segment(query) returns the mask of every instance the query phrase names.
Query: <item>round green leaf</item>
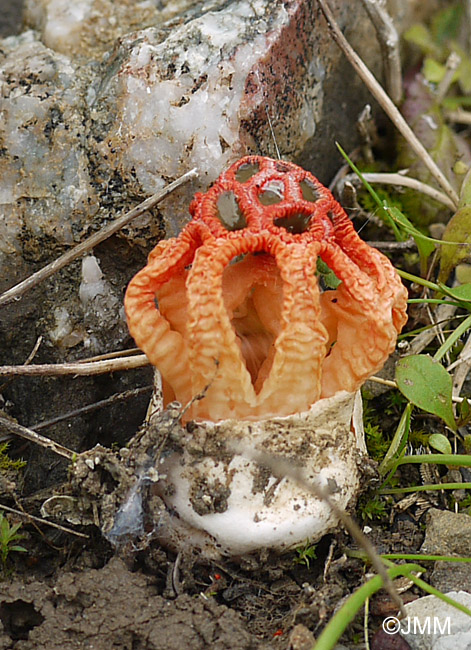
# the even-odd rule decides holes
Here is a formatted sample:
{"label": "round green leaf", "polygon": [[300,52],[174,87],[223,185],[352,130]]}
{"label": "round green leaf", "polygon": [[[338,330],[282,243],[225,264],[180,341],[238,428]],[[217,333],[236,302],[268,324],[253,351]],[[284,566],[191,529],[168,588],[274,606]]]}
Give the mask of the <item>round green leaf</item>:
{"label": "round green leaf", "polygon": [[429,446],[443,454],[452,454],[452,450],[450,442],[446,436],[442,434],[431,434],[428,439]]}
{"label": "round green leaf", "polygon": [[442,365],[428,355],[412,355],[399,360],[396,367],[396,382],[400,391],[411,403],[425,411],[438,416],[454,431],[456,427],[452,405],[452,379],[450,375]]}

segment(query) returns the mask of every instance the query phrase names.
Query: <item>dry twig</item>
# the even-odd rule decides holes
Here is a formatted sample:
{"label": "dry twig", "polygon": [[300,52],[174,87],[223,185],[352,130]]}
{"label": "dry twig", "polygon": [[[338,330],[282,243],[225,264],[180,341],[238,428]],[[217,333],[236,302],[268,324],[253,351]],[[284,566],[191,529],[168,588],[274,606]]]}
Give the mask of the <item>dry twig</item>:
{"label": "dry twig", "polygon": [[456,110],[445,111],[445,116],[449,121],[461,124],[465,124],[467,125],[471,124],[471,111],[469,111],[459,108]]}
{"label": "dry twig", "polygon": [[41,430],[47,428],[63,421],[87,414],[99,409],[107,407],[121,401],[129,399],[148,392],[154,388],[151,384],[143,387],[134,389],[130,389],[121,393],[116,393],[110,397],[88,405],[62,414],[62,415],[56,417],[33,425],[31,428],[35,431]]}
{"label": "dry twig", "polygon": [[415,241],[410,237],[407,241],[376,241],[368,240],[367,242],[369,246],[376,248],[383,251],[404,251],[414,249],[417,245]]}
{"label": "dry twig", "polygon": [[71,460],[76,456],[76,453],[62,445],[31,430],[7,418],[0,416],[0,428],[5,428],[8,432],[23,438],[29,441],[48,449],[61,456]]}
{"label": "dry twig", "polygon": [[392,19],[387,10],[385,0],[361,0],[374,26],[381,48],[383,54],[383,58],[386,86],[388,93],[392,100],[396,106],[401,101],[402,95],[402,81],[401,66],[399,46],[399,36]]}
{"label": "dry twig", "polygon": [[77,536],[85,539],[89,539],[89,536],[83,533],[81,533],[69,528],[55,523],[42,518],[37,517],[28,513],[0,504],[0,509],[5,511],[14,514],[22,519],[26,520],[26,522],[31,521],[35,523],[43,524],[57,529],[63,532]]}
{"label": "dry twig", "polygon": [[[39,336],[31,352],[28,356],[26,360],[23,365],[29,365],[34,358],[42,342],[43,338],[42,336]],[[8,380],[4,383],[0,385],[0,392],[1,392],[10,384],[12,380]]]}
{"label": "dry twig", "polygon": [[446,64],[446,70],[444,76],[441,81],[437,89],[436,94],[436,102],[439,103],[443,100],[453,80],[454,75],[461,62],[461,58],[456,52],[452,52],[447,59]]}
{"label": "dry twig", "polygon": [[145,355],[135,355],[130,357],[116,358],[93,362],[87,362],[85,361],[72,363],[54,364],[32,364],[27,366],[23,365],[4,366],[0,366],[0,376],[14,375],[15,376],[63,376],[67,375],[78,376],[86,376],[104,374],[111,372],[123,371],[147,366],[150,363]]}
{"label": "dry twig", "polygon": [[[406,176],[401,173],[365,173],[362,178],[371,183],[386,184],[407,187],[426,195],[441,203],[453,211],[456,209],[454,204],[448,196],[435,188],[416,179]],[[353,177],[358,178],[353,174],[348,175],[349,180]]]}
{"label": "dry twig", "polygon": [[102,229],[29,277],[3,293],[0,297],[0,307],[20,297],[26,292],[64,267],[121,229],[135,218],[148,210],[160,202],[176,189],[197,175],[197,170],[194,168],[167,186],[159,192],[153,195],[131,210]]}
{"label": "dry twig", "polygon": [[357,73],[407,142],[451,200],[455,208],[458,206],[458,196],[448,180],[416,136],[390,98],[368,68],[346,40],[334,17],[327,0],[317,0],[320,7],[325,17],[334,40],[341,49]]}

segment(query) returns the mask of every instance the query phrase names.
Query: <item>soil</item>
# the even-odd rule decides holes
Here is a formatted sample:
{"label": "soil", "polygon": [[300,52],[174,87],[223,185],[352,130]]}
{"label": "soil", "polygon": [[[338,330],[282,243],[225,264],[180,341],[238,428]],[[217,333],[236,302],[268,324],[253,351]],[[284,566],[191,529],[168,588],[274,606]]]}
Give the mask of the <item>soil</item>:
{"label": "soil", "polygon": [[[122,516],[120,508],[136,481],[136,471],[162,443],[163,439],[174,434],[175,409],[168,410],[149,426],[140,430],[124,450],[116,451],[99,445],[75,458],[69,467],[68,480],[23,499],[13,471],[6,475],[0,490],[0,503],[21,508],[66,526],[66,530],[28,523],[21,528],[26,553],[11,552],[3,568],[3,580],[0,584],[0,650],[76,648],[147,650],[186,648],[311,650],[320,631],[344,599],[365,579],[365,562],[347,555],[355,546],[344,531],[323,538],[315,547],[315,558],[302,549],[280,555],[266,550],[232,560],[221,558],[214,560],[187,545],[172,551],[175,539],[167,534],[169,514],[151,488],[141,489],[141,516]],[[411,509],[409,513],[391,514],[392,521],[370,527],[369,537],[381,552],[417,552],[424,538],[418,520],[423,511]],[[370,629],[375,630],[386,616],[395,614],[396,605],[381,591],[371,604]],[[350,627],[343,640],[351,648],[357,647],[354,635],[363,628],[361,616]],[[411,590],[402,596],[406,602],[417,597]]]}
{"label": "soil", "polygon": [[184,594],[171,601],[159,595],[159,584],[155,577],[147,576],[140,572],[131,572],[120,558],[113,558],[101,569],[84,568],[80,573],[63,571],[52,587],[43,581],[29,580],[25,583],[17,581],[9,585],[2,597],[1,615],[5,631],[0,640],[0,647],[21,649],[46,648],[50,650],[66,648],[93,648],[97,650],[111,648],[146,648],[154,650],[170,650],[182,648],[233,648],[243,650],[256,647],[252,636],[246,629],[241,616],[227,607],[219,604],[212,598],[195,598]]}
{"label": "soil", "polygon": [[[0,648],[9,650],[93,648],[97,650],[120,649],[171,650],[175,648],[256,649],[295,648],[302,650],[311,648],[314,641],[313,632],[322,627],[343,597],[359,584],[364,572],[363,563],[343,557],[333,539],[335,559],[331,562],[325,580],[322,574],[329,545],[325,539],[318,549],[319,557],[308,567],[296,563],[295,554],[262,558],[246,558],[242,565],[225,561],[215,564],[196,561],[191,555],[179,558],[178,570],[175,556],[155,545],[145,553],[137,552],[124,558],[117,557],[94,533],[86,544],[81,545],[64,536],[44,533],[29,535],[27,556],[17,561],[10,577],[3,581],[0,592],[0,617],[3,627],[0,637]],[[388,606],[388,598],[384,597],[373,606],[383,618]]]}

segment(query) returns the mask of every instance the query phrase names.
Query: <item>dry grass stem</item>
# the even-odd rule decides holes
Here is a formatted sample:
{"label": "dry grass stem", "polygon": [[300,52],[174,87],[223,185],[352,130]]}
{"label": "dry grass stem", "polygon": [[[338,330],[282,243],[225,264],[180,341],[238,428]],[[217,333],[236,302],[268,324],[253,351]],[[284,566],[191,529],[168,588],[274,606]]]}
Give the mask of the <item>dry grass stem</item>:
{"label": "dry grass stem", "polygon": [[396,106],[401,101],[402,95],[402,79],[399,40],[399,36],[392,19],[387,10],[384,0],[361,0],[374,26],[382,50],[386,87],[389,95]]}
{"label": "dry grass stem", "polygon": [[410,237],[407,241],[374,241],[368,240],[367,242],[370,246],[378,249],[384,251],[404,251],[416,248],[416,242]]}
{"label": "dry grass stem", "polygon": [[114,404],[120,401],[131,399],[144,393],[146,393],[153,389],[153,385],[149,385],[142,387],[125,391],[121,393],[117,393],[107,398],[86,406],[73,410],[51,419],[33,425],[31,428],[36,431],[44,429],[54,425],[62,421],[74,418]]}
{"label": "dry grass stem", "polygon": [[0,415],[0,429],[4,428],[10,433],[18,436],[43,447],[49,449],[55,453],[70,460],[72,460],[77,453],[54,441],[39,434],[32,430],[22,426],[15,422]]}
{"label": "dry grass stem", "polygon": [[130,357],[116,358],[101,361],[91,362],[80,362],[57,364],[34,364],[26,366],[22,365],[4,366],[0,366],[0,376],[63,376],[67,375],[78,376],[86,376],[104,374],[111,372],[122,371],[144,367],[150,364],[145,355],[135,355]]}
{"label": "dry grass stem", "polygon": [[43,524],[57,529],[63,532],[85,539],[89,539],[89,536],[83,533],[81,533],[67,527],[54,523],[42,518],[37,517],[25,512],[0,504],[0,509],[13,514],[26,521],[26,522],[30,521],[39,524]]}
{"label": "dry grass stem", "polygon": [[367,381],[370,381],[383,385],[393,388],[397,389],[397,385],[395,381],[391,380],[384,379],[380,377],[374,376],[370,376]]}
{"label": "dry grass stem", "polygon": [[443,100],[453,80],[454,75],[461,62],[461,58],[456,52],[452,52],[447,59],[446,64],[446,70],[445,74],[438,87],[436,93],[436,102],[439,103]]}
{"label": "dry grass stem", "polygon": [[120,350],[112,351],[114,352],[105,353],[82,359],[75,361],[78,363],[86,363],[100,361],[108,359],[113,359],[122,358],[138,354],[141,352],[139,348],[129,348],[131,349]]}
{"label": "dry grass stem", "polygon": [[445,111],[445,116],[448,121],[456,123],[468,125],[471,124],[471,112],[460,108],[456,110]]}
{"label": "dry grass stem", "polygon": [[43,338],[42,336],[39,336],[31,352],[24,363],[24,365],[29,365],[36,355],[37,352],[42,342]]}
{"label": "dry grass stem", "polygon": [[[417,335],[411,342],[408,350],[408,354],[413,355],[419,354],[432,342],[434,338],[440,334],[436,324],[432,328],[425,330]],[[457,309],[456,305],[446,304],[438,306],[434,313],[434,317],[435,323],[448,321],[454,316]]]}
{"label": "dry grass stem", "polygon": [[361,146],[362,156],[367,164],[373,164],[374,160],[373,145],[377,137],[377,130],[372,113],[371,104],[366,104],[358,117],[356,125],[357,130],[361,138],[362,144]]}
{"label": "dry grass stem", "polygon": [[[430,322],[434,327],[435,333],[440,345],[444,345],[446,338],[443,329],[443,320],[438,317],[438,314],[435,318],[435,312],[431,308],[430,304],[425,304],[425,309],[430,320]],[[446,359],[448,359],[449,353],[446,354]]]}
{"label": "dry grass stem", "polygon": [[432,187],[416,179],[404,175],[400,173],[365,173],[363,176],[365,180],[371,183],[386,184],[407,187],[426,195],[429,196],[447,207],[454,212],[456,208],[454,204],[447,195]]}
{"label": "dry grass stem", "polygon": [[154,195],[153,195],[131,210],[111,223],[52,262],[5,292],[0,297],[0,307],[16,299],[35,286],[75,260],[118,231],[130,222],[160,202],[180,186],[197,176],[197,170],[194,168]]}
{"label": "dry grass stem", "polygon": [[448,372],[455,368],[453,376],[453,396],[457,397],[460,395],[463,385],[471,369],[471,335],[470,333],[465,344],[454,363],[447,367]]}
{"label": "dry grass stem", "polygon": [[458,196],[445,176],[416,136],[390,98],[362,60],[348,43],[335,20],[327,0],[317,0],[320,7],[325,17],[334,40],[341,49],[357,73],[396,127],[448,196],[454,205],[454,210],[458,205]]}

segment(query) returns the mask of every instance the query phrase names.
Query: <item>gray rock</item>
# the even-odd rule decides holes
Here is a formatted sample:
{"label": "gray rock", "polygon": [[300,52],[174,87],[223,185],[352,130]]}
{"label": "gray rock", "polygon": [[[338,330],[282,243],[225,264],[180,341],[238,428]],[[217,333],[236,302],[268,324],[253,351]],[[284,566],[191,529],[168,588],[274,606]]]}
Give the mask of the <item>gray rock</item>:
{"label": "gray rock", "polygon": [[471,564],[465,563],[435,562],[434,568],[430,576],[430,584],[444,593],[448,591],[471,591]]}
{"label": "gray rock", "polygon": [[465,514],[455,513],[448,511],[444,511],[437,509],[430,509],[427,514],[425,538],[421,550],[425,554],[456,555],[466,557],[470,555],[471,551],[471,517]]}
{"label": "gray rock", "polygon": [[[471,647],[471,617],[434,596],[426,596],[406,605],[407,619],[401,621],[401,634],[407,641],[413,650],[465,650]],[[471,609],[471,594],[464,592],[448,592],[447,596]]]}
{"label": "gray rock", "polygon": [[20,31],[22,23],[22,0],[0,0],[0,38]]}

